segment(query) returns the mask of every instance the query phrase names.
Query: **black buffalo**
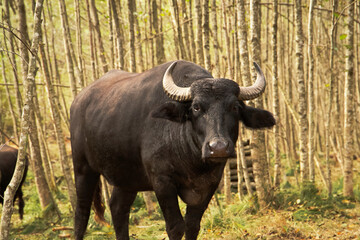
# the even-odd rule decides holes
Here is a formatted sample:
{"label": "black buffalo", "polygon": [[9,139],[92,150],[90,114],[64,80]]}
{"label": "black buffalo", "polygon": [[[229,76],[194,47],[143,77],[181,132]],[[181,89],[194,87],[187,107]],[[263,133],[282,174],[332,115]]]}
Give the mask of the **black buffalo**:
{"label": "black buffalo", "polygon": [[[253,99],[261,95],[265,88],[265,78],[259,66],[255,64],[258,76],[257,80],[252,87],[241,87],[231,79],[214,79],[210,73],[196,64],[184,61],[178,61],[161,65],[142,73],[129,73],[124,71],[112,70],[79,93],[71,107],[71,140],[77,195],[75,218],[75,239],[83,239],[93,199],[97,213],[104,213],[99,207],[99,176],[103,175],[114,188],[111,198],[110,207],[117,239],[129,239],[128,225],[130,208],[138,192],[151,190],[155,192],[166,222],[166,230],[171,240],[181,239],[185,233],[186,239],[196,239],[200,228],[200,220],[220,181],[227,158],[235,155],[234,146],[238,136],[239,121],[249,128],[256,129],[270,127],[276,124],[272,114],[267,111],[246,106],[243,101]],[[184,219],[178,207],[178,196],[188,205]]]}
{"label": "black buffalo", "polygon": [[[15,168],[17,160],[18,150],[14,148],[4,144],[5,145],[0,145],[0,201],[3,205],[3,201],[4,193],[6,189],[12,178]],[[22,180],[15,194],[14,201],[18,198],[18,203],[20,219],[23,219],[23,215],[24,211],[23,211],[25,204],[23,198],[23,194],[21,188],[25,180],[27,173],[28,167],[26,163]],[[26,161],[27,163],[27,158]]]}

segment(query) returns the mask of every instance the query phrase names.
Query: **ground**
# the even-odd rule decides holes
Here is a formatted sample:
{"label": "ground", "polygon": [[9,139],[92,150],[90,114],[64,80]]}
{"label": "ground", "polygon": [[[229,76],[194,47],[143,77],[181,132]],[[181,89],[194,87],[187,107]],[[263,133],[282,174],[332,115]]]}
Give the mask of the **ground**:
{"label": "ground", "polygon": [[[271,208],[254,212],[253,198],[248,198],[242,202],[236,201],[235,195],[233,203],[219,207],[215,201],[212,202],[205,214],[201,224],[201,230],[198,239],[208,240],[217,239],[235,240],[240,239],[310,239],[353,239],[360,240],[360,204],[344,199],[342,203],[347,204],[349,208],[339,207],[326,207],[325,211],[322,206],[305,207],[301,201],[294,202],[290,208],[286,209],[277,209]],[[31,213],[32,209],[25,208],[25,219],[21,222],[16,212],[12,219],[13,226],[12,233],[13,239],[19,240],[24,239],[28,240],[55,239],[69,238],[73,232],[71,214],[64,209],[70,206],[64,205],[62,210],[65,217],[59,222],[51,223],[46,221],[39,215]],[[165,224],[159,209],[150,216],[148,214],[144,208],[141,197],[138,198],[130,218],[130,235],[132,240],[159,240],[168,239],[165,229]],[[115,239],[115,234],[112,226],[101,226],[95,223],[91,216],[85,240],[106,239]],[[107,211],[106,217],[110,222],[110,216]],[[182,212],[185,208],[185,204],[181,204]],[[221,195],[219,195],[221,203],[222,202]]]}

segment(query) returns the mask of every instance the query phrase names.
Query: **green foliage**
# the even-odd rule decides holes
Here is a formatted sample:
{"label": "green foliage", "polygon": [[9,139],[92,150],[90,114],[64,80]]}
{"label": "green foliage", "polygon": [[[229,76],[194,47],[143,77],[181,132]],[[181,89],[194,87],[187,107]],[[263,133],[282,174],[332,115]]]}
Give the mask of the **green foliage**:
{"label": "green foliage", "polygon": [[[346,212],[343,210],[351,209],[355,208],[355,203],[350,201],[350,199],[346,198],[341,195],[335,194],[330,198],[327,197],[327,193],[323,193],[319,191],[315,184],[309,182],[304,184],[298,189],[290,188],[291,184],[286,183],[282,186],[282,190],[276,193],[274,198],[273,205],[274,209],[280,209],[287,210],[292,212],[292,218],[297,221],[302,221],[315,220],[321,218],[328,218],[334,215],[341,214],[342,216],[346,216]],[[338,181],[337,184],[334,184],[334,191],[339,191],[342,187],[342,181]]]}
{"label": "green foliage", "polygon": [[341,34],[339,38],[341,39],[339,40],[345,40],[347,38],[347,34]]}

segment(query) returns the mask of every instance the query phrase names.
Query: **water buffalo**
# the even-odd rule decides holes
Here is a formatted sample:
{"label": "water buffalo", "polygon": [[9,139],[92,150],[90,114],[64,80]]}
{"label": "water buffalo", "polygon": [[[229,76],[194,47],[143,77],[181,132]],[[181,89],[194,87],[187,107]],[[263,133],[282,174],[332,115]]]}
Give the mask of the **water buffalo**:
{"label": "water buffalo", "polygon": [[[5,145],[0,145],[0,201],[3,205],[3,201],[4,193],[7,187],[10,182],[14,172],[17,160],[18,150],[10,146],[3,144]],[[28,168],[27,164],[26,164],[22,180],[18,188],[14,198],[14,203],[17,198],[18,198],[18,203],[20,219],[23,219],[23,215],[24,211],[23,211],[25,204],[23,198],[23,194],[21,188],[25,180],[27,173]],[[27,158],[26,161],[28,161]]]}
{"label": "water buffalo", "polygon": [[[227,158],[235,154],[234,146],[238,136],[239,121],[249,128],[257,129],[270,127],[276,124],[272,114],[267,111],[246,106],[243,101],[253,99],[261,95],[265,89],[265,78],[259,66],[255,64],[258,77],[253,86],[241,87],[234,81],[222,78],[216,79],[207,71],[196,64],[184,61],[177,61],[161,65],[142,73],[129,73],[124,71],[112,70],[80,92],[71,106],[70,129],[77,197],[75,217],[75,239],[83,239],[93,200],[96,209],[95,213],[103,213],[99,199],[99,176],[103,175],[114,187],[110,203],[110,208],[117,239],[129,239],[129,232],[128,228],[130,207],[139,191],[154,191],[164,216],[168,235],[171,240],[181,239],[185,233],[186,239],[196,239],[200,228],[200,220],[220,181]],[[178,196],[188,205],[184,219],[178,207]]]}

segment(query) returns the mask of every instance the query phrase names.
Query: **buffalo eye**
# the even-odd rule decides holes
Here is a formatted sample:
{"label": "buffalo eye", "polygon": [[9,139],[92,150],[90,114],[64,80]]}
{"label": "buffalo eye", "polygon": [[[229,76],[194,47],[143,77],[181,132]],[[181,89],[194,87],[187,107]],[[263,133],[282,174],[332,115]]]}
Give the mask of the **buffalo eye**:
{"label": "buffalo eye", "polygon": [[241,107],[239,103],[238,102],[234,102],[231,106],[231,109],[229,109],[233,112],[238,112],[240,107]]}
{"label": "buffalo eye", "polygon": [[193,111],[195,112],[199,112],[201,109],[199,104],[194,104],[192,107]]}

